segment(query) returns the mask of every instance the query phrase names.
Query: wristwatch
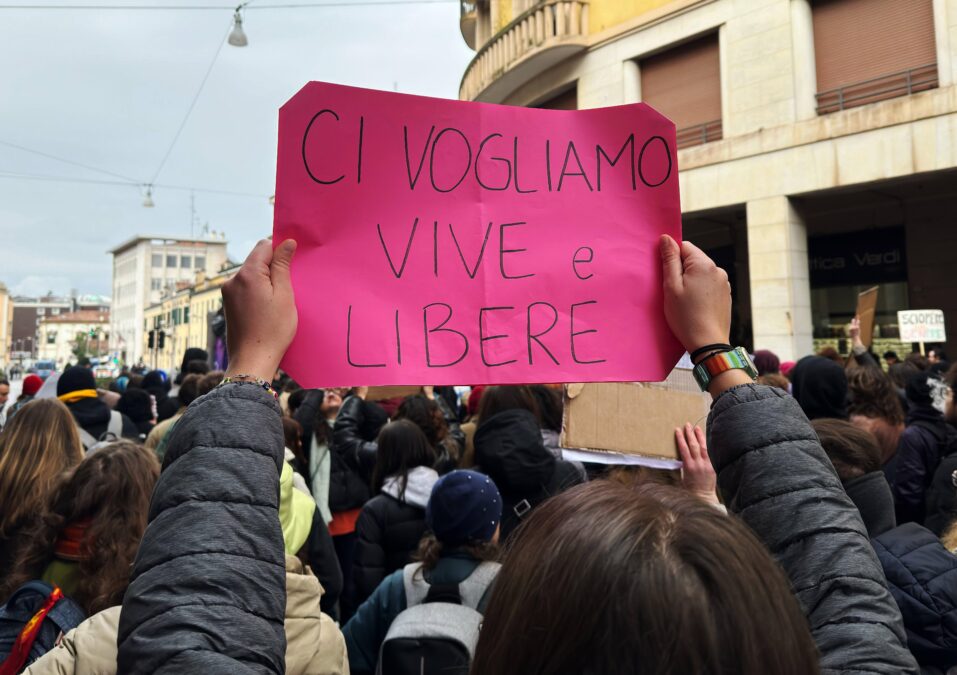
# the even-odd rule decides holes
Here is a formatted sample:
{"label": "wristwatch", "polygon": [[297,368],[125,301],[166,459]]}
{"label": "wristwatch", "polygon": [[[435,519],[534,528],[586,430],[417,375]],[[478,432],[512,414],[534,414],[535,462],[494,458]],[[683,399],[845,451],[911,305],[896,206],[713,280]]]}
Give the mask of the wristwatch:
{"label": "wristwatch", "polygon": [[744,370],[751,378],[756,380],[758,373],[751,358],[746,350],[742,347],[737,347],[731,350],[719,352],[707,357],[696,365],[693,370],[693,375],[702,391],[707,391],[711,381],[719,374],[734,369]]}

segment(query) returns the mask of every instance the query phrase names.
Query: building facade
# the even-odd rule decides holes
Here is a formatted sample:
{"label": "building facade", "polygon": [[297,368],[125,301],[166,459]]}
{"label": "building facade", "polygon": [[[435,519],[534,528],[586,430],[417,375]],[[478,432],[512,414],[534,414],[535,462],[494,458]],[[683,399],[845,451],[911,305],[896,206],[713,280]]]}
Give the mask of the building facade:
{"label": "building facade", "polygon": [[67,364],[74,363],[82,356],[90,358],[98,357],[108,352],[110,318],[108,308],[104,310],[98,308],[80,310],[47,316],[41,319],[38,330],[38,340],[37,359],[53,361],[58,371],[62,371]]}
{"label": "building facade", "polygon": [[13,311],[12,299],[6,286],[0,282],[0,374],[6,372],[11,363],[10,355],[12,350],[11,331],[12,331]]}
{"label": "building facade", "polygon": [[226,239],[221,235],[213,238],[191,239],[176,239],[154,236],[137,236],[108,251],[113,255],[113,291],[111,313],[111,354],[130,364],[145,360],[146,353],[143,349],[145,324],[144,319],[145,308],[160,302],[164,294],[175,293],[179,283],[192,281],[197,270],[214,276],[227,262]]}
{"label": "building facade", "polygon": [[39,331],[41,322],[45,319],[74,311],[73,298],[48,295],[40,298],[35,298],[16,296],[12,297],[12,315],[10,335],[10,360],[21,364],[37,358],[40,341]]}
{"label": "building facade", "polygon": [[957,260],[957,62],[957,0],[463,0],[460,29],[476,53],[461,81],[461,99],[560,109],[582,109],[645,102],[676,122],[684,237],[702,246],[729,273],[735,293],[734,340],[753,348],[769,348],[790,360],[826,343],[840,343],[860,291],[879,286],[875,346],[911,349],[897,341],[897,309],[944,309],[951,343],[957,333],[957,295],[951,271]]}

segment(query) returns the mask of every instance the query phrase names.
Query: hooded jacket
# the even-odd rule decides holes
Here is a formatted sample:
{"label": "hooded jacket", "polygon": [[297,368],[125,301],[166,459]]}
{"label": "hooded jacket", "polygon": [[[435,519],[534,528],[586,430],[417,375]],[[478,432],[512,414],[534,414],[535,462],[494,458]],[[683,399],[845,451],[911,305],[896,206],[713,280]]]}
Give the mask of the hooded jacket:
{"label": "hooded jacket", "polygon": [[343,402],[333,427],[332,457],[330,477],[329,505],[332,512],[337,513],[361,507],[370,497],[369,486],[378,446],[373,439],[377,437],[379,429],[388,421],[388,416],[382,408],[374,403],[365,401],[357,396],[349,396]]}
{"label": "hooded jacket", "polygon": [[[342,633],[330,617],[320,611],[319,607],[323,589],[317,578],[294,557],[287,555],[285,560],[286,568],[286,608],[284,624],[286,636],[285,671],[287,675],[349,675],[348,662]],[[116,606],[95,614],[65,635],[57,646],[35,662],[25,671],[25,675],[112,675],[117,672],[117,636],[121,608]]]}
{"label": "hooded jacket", "polygon": [[905,645],[906,638],[900,612],[886,585],[885,578],[859,513],[846,494],[818,438],[796,401],[779,389],[758,385],[741,385],[723,392],[714,403],[708,422],[708,446],[720,488],[730,510],[747,524],[784,569],[805,615],[820,654],[821,673],[865,673],[895,675],[917,672],[917,665]]}
{"label": "hooded jacket", "polygon": [[800,359],[791,372],[792,394],[799,404],[808,419],[833,418],[846,420],[848,416],[847,409],[848,385],[845,370],[837,363],[824,357],[811,355]]}
{"label": "hooded jacket", "polygon": [[[99,439],[108,429],[112,411],[105,403],[96,398],[84,398],[66,404],[78,426],[86,431],[95,439]],[[139,440],[140,432],[136,425],[125,415],[119,413],[122,418],[122,437],[133,440]]]}
{"label": "hooded jacket", "polygon": [[874,539],[873,545],[882,564],[890,590],[902,613],[907,634],[908,646],[920,665],[936,667],[945,670],[957,664],[957,556],[948,551],[933,533],[915,523],[906,523]]}
{"label": "hooded jacket", "polygon": [[859,511],[869,537],[874,538],[896,527],[895,511],[892,493],[883,471],[875,471],[850,480],[844,483],[844,487],[847,494]]}
{"label": "hooded jacket", "polygon": [[946,445],[949,430],[941,412],[933,405],[934,389],[947,387],[938,377],[926,372],[918,372],[911,375],[907,382],[906,393],[908,404],[905,429],[900,438],[896,461],[893,490],[897,508],[898,523],[911,522],[923,523],[925,516],[925,502],[928,490]]}
{"label": "hooded jacket", "polygon": [[499,413],[482,422],[474,437],[476,465],[496,483],[503,500],[501,535],[502,541],[517,527],[530,510],[549,497],[583,481],[581,473],[573,463],[558,459],[545,447],[539,426],[533,414],[527,410],[515,409]]}
{"label": "hooded jacket", "polygon": [[421,466],[411,469],[403,492],[400,478],[393,475],[384,481],[382,492],[364,505],[356,524],[357,538],[353,574],[356,607],[369,597],[386,576],[410,563],[427,528],[425,520],[425,509],[433,487],[438,478],[438,472],[428,467]]}
{"label": "hooded jacket", "polygon": [[957,428],[947,423],[943,429],[944,435],[940,445],[941,458],[926,493],[926,507],[925,526],[937,535],[942,535],[949,525],[957,519]]}

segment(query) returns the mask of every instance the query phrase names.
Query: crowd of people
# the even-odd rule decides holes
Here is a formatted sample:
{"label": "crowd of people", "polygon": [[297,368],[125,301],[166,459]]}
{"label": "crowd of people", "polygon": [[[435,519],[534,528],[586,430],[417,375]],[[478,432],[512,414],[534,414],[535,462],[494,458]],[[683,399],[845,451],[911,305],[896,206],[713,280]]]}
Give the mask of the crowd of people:
{"label": "crowd of people", "polygon": [[[174,380],[162,371],[126,372],[99,387],[89,367],[68,367],[45,396],[41,378],[27,376],[19,400],[7,403],[0,448],[0,673],[298,673],[664,674],[957,673],[957,373],[942,351],[881,359],[866,349],[855,321],[850,328],[852,351],[846,357],[832,351],[785,363],[766,349],[754,353],[757,381],[740,368],[720,372],[707,384],[714,401],[705,432],[691,421],[674,432],[681,470],[582,463],[562,457],[562,390],[549,386],[424,387],[411,396],[384,398],[376,388],[304,389],[278,369],[297,322],[289,270],[296,244],[261,242],[223,291],[230,359],[227,372],[211,371],[204,351],[188,349]],[[727,276],[695,246],[661,238],[665,319],[689,353],[729,341],[731,301]]]}

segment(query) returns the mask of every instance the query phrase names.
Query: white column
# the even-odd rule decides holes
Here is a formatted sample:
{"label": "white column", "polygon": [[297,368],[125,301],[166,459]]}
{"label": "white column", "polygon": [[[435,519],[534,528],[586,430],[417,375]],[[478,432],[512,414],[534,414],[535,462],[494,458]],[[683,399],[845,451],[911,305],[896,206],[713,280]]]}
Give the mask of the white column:
{"label": "white column", "polygon": [[628,59],[622,63],[623,103],[626,104],[641,102],[641,93],[640,70],[638,61],[634,59]]}
{"label": "white column", "polygon": [[755,349],[771,349],[783,360],[794,360],[813,352],[806,226],[785,195],[747,202],[747,221],[752,324]]}
{"label": "white column", "polygon": [[812,9],[809,0],[791,0],[791,24],[794,83],[795,116],[797,120],[813,119],[816,115],[816,66],[813,33]]}
{"label": "white column", "polygon": [[933,0],[933,13],[939,84],[941,88],[957,83],[957,0]]}

